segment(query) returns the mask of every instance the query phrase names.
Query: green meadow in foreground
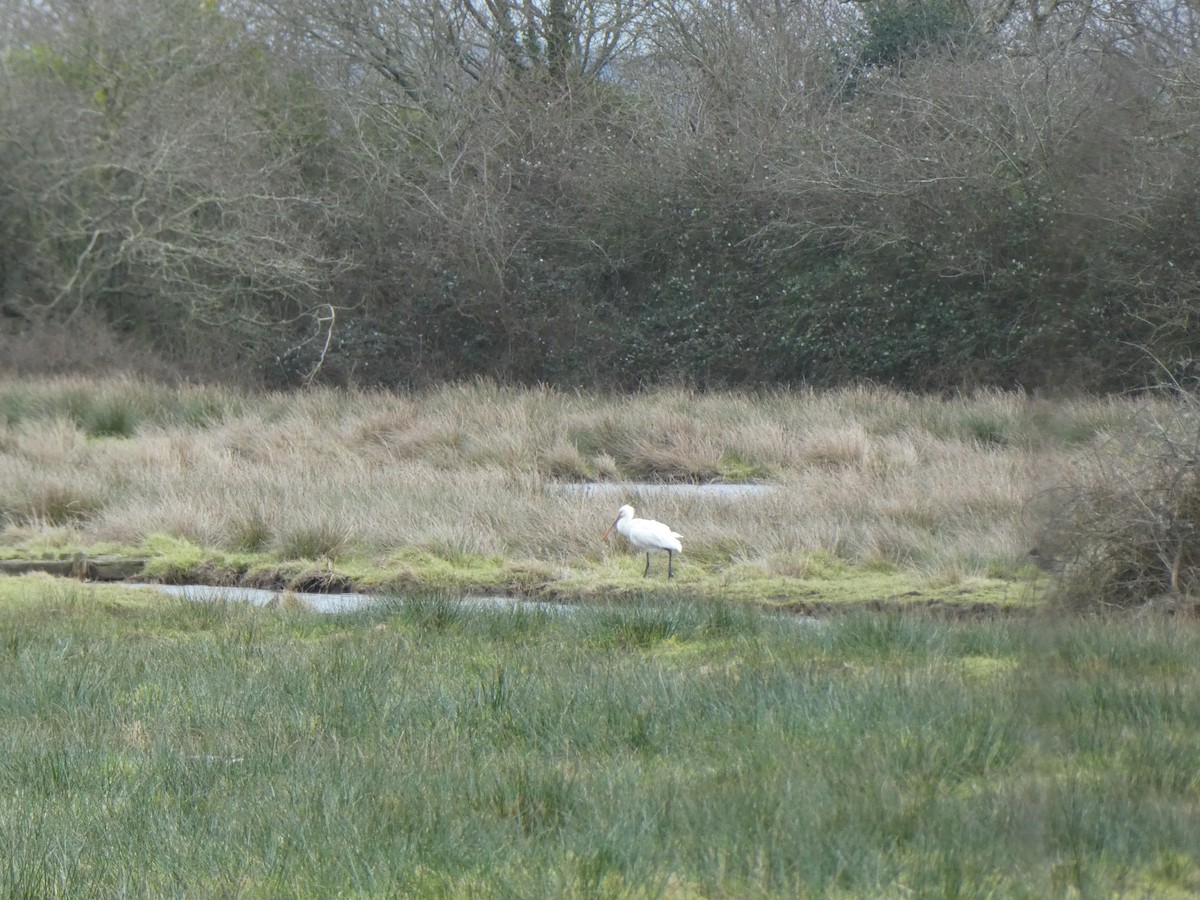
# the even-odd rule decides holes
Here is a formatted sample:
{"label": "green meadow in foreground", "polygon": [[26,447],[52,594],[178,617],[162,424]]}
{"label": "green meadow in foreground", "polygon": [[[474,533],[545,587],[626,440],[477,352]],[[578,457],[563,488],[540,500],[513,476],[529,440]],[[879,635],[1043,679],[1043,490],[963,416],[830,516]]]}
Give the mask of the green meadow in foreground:
{"label": "green meadow in foreground", "polygon": [[797,897],[1183,897],[1200,895],[1200,669],[1200,633],[1151,616],[1114,621],[1012,617],[971,622],[851,613],[819,622],[755,614],[734,604],[685,602],[668,594],[569,614],[468,612],[448,600],[386,601],[370,612],[324,617],[293,607],[268,609],[167,600],[155,593],[29,578],[0,580],[0,895],[8,897],[158,896]]}
{"label": "green meadow in foreground", "polygon": [[[1168,401],[1153,398],[1058,401],[993,391],[955,398],[923,397],[866,387],[824,392],[701,393],[671,388],[617,396],[469,384],[405,393],[316,390],[294,394],[244,393],[225,388],[66,378],[0,381],[0,559],[115,553],[148,558],[149,579],[314,589],[481,592],[576,600],[682,589],[698,600],[728,599],[809,609],[869,601],[1007,606],[1036,603],[1047,584],[1029,557],[1039,531],[1038,503],[1055,484],[1177,412]],[[684,546],[673,585],[641,577],[644,561],[617,537],[602,545],[600,537],[623,502],[681,532]],[[713,483],[751,488],[733,494],[661,488]]]}

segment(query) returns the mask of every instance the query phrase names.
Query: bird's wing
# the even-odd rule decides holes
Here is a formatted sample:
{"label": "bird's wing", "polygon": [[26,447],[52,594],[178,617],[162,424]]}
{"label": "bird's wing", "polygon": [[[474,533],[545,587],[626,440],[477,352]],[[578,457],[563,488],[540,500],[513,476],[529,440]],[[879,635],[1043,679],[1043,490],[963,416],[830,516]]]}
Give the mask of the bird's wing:
{"label": "bird's wing", "polygon": [[677,550],[681,548],[680,541],[682,536],[675,532],[668,526],[659,522],[653,522],[653,533],[660,546],[665,549],[669,547]]}

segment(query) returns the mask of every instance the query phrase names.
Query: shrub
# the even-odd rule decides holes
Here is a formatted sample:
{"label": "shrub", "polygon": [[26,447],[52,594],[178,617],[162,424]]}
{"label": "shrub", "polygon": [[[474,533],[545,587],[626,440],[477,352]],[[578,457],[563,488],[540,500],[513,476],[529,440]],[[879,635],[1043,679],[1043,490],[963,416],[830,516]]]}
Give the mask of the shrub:
{"label": "shrub", "polygon": [[1132,445],[1109,447],[1074,474],[1064,484],[1040,498],[1038,513],[1044,522],[1035,555],[1062,573],[1057,593],[1058,602],[1076,609],[1127,608],[1160,599],[1174,601],[1200,593],[1200,395],[1188,394],[1171,422],[1148,421]]}

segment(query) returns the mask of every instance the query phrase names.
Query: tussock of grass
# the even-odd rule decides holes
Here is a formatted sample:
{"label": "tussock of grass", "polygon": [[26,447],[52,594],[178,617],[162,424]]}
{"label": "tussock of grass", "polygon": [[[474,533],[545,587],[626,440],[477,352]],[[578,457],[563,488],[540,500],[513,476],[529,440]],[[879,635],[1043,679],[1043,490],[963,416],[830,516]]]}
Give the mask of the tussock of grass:
{"label": "tussock of grass", "polygon": [[593,479],[598,474],[578,447],[561,436],[557,436],[552,444],[538,451],[538,471],[548,478],[572,481],[585,481]]}
{"label": "tussock of grass", "polygon": [[[470,383],[409,394],[335,392],[251,395],[203,388],[173,388],[127,379],[100,381],[51,379],[0,382],[0,527],[74,533],[81,548],[119,545],[134,550],[153,535],[170,535],[197,547],[210,561],[230,554],[259,554],[264,565],[303,560],[349,566],[356,560],[381,562],[409,548],[454,565],[465,559],[502,559],[495,571],[548,571],[549,587],[623,580],[637,568],[637,557],[618,542],[602,549],[596,540],[623,501],[683,533],[682,574],[704,589],[750,580],[802,581],[807,558],[820,552],[854,567],[926,578],[1017,576],[1037,526],[1026,513],[1046,479],[1100,446],[1091,442],[1165,408],[1165,400],[1081,401],[1054,405],[1017,394],[988,393],[948,399],[909,396],[873,387],[818,393],[702,394],[677,388],[616,397]],[[770,493],[730,497],[656,493],[569,493],[559,487],[590,478],[605,481],[701,482],[746,479],[774,486]]]}
{"label": "tussock of grass", "polygon": [[354,544],[353,531],[342,523],[331,521],[318,521],[297,526],[282,534],[270,545],[280,557],[287,559],[312,560],[336,560],[346,554]]}

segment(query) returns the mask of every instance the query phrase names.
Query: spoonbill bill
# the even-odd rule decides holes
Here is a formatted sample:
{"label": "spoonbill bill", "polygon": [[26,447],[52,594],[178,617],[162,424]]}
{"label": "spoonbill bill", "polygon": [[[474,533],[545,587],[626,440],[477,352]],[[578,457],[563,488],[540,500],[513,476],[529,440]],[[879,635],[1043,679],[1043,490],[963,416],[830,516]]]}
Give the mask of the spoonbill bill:
{"label": "spoonbill bill", "polygon": [[654,520],[635,518],[635,509],[630,505],[622,505],[616,518],[606,531],[601,540],[605,542],[614,528],[625,537],[634,549],[646,552],[646,566],[643,577],[649,574],[652,550],[665,550],[668,554],[668,579],[673,577],[673,553],[682,551],[681,536],[663,523]]}

